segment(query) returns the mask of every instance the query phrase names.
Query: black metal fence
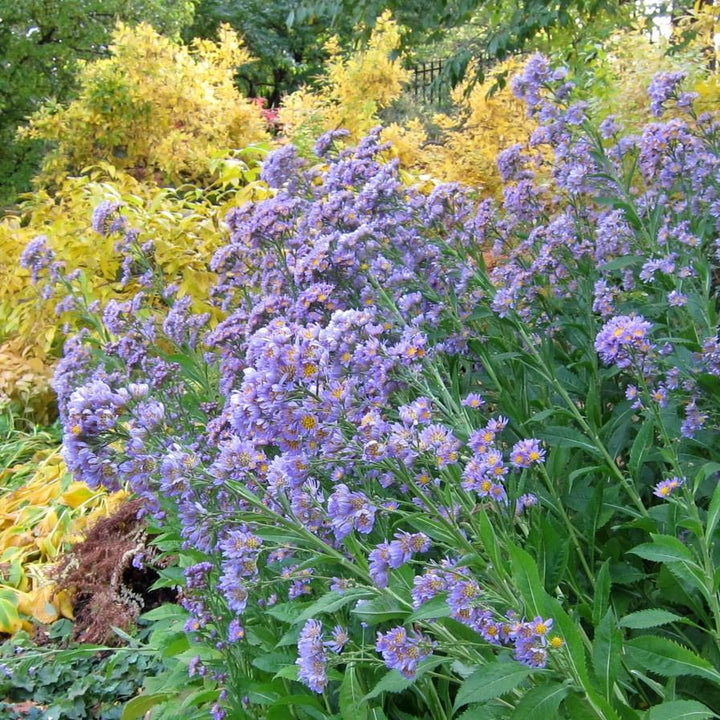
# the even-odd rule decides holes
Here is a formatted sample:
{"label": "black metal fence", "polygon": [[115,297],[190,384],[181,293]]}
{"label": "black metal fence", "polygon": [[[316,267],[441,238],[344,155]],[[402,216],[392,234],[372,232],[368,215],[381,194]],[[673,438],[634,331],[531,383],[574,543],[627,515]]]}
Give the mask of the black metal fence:
{"label": "black metal fence", "polygon": [[411,79],[409,87],[416,100],[422,100],[423,102],[438,103],[447,99],[450,89],[448,84],[442,74],[443,64],[443,60],[436,59],[420,63],[411,68]]}

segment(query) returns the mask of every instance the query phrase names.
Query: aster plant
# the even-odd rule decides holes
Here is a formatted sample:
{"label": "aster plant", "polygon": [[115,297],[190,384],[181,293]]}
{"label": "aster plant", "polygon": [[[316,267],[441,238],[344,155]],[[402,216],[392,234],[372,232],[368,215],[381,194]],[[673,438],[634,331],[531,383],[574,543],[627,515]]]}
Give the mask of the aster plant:
{"label": "aster plant", "polygon": [[95,486],[130,486],[161,533],[160,547],[178,558],[191,673],[207,678],[214,718],[532,718],[541,716],[598,719],[709,717],[720,711],[720,622],[716,538],[720,507],[717,472],[720,353],[716,313],[720,197],[717,123],[709,116],[696,117],[677,77],[661,78],[650,87],[655,113],[675,103],[683,113],[627,135],[610,120],[595,128],[564,73],[535,55],[512,86],[539,124],[526,146],[513,146],[498,159],[505,192],[498,206],[453,183],[425,192],[405,185],[374,130],[354,149],[337,150],[333,132],[319,140],[313,165],[288,146],[267,157],[262,174],[273,195],[229,211],[226,242],[208,263],[218,279],[211,299],[224,318],[212,325],[155,272],[151,240],[123,227],[122,208],[103,206],[93,218],[99,232],[115,232],[124,261],[122,282],[137,287],[135,299],[94,309],[36,240],[23,259],[50,294],[76,293],[72,306],[88,314],[87,328],[69,341],[55,378],[67,461],[76,478]]}

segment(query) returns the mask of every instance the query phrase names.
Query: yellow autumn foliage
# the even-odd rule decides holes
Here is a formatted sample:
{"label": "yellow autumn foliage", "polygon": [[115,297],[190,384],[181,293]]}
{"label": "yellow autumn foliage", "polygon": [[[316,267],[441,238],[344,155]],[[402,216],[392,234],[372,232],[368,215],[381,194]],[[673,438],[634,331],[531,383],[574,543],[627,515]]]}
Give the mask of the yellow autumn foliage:
{"label": "yellow autumn foliage", "polygon": [[31,418],[36,424],[47,425],[52,419],[51,409],[54,397],[49,385],[51,372],[49,368],[34,352],[33,347],[28,345],[25,339],[17,337],[0,343],[0,410],[8,406],[13,414]]}
{"label": "yellow autumn foliage", "polygon": [[220,26],[218,43],[207,40],[196,40],[188,47],[160,35],[147,23],[135,27],[119,24],[113,34],[109,57],[83,64],[78,79],[79,90],[77,98],[65,107],[49,104],[33,115],[22,135],[54,143],[54,149],[47,155],[39,177],[40,182],[60,182],[68,173],[77,173],[84,167],[104,161],[118,168],[131,169],[135,175],[168,183],[208,177],[208,159],[221,149],[240,148],[266,139],[265,124],[257,104],[243,97],[233,83],[236,67],[251,60],[235,32],[228,26]]}
{"label": "yellow autumn foliage", "polygon": [[[35,467],[32,476],[19,487],[0,496],[0,626],[0,633],[13,633],[20,629],[28,629],[29,618],[41,623],[53,622],[61,616],[72,618],[72,606],[69,598],[65,592],[56,593],[50,571],[60,554],[73,544],[82,540],[85,532],[99,519],[112,513],[128,495],[123,491],[109,494],[102,490],[93,491],[84,484],[72,481],[59,453],[57,449],[28,461]],[[11,467],[0,473],[0,486],[12,484],[14,474],[24,474],[27,469],[24,465]]]}
{"label": "yellow autumn foliage", "polygon": [[287,96],[283,101],[279,111],[279,119],[285,136],[300,146],[327,131],[342,128],[351,132],[350,141],[356,141],[379,122],[378,112],[399,97],[409,74],[403,67],[401,58],[397,57],[401,36],[401,29],[387,10],[377,21],[366,46],[348,55],[343,54],[336,38],[332,39],[325,45],[329,55],[323,76],[319,80],[317,89],[303,88]]}
{"label": "yellow autumn foliage", "polygon": [[[702,60],[700,42],[697,37],[682,50],[668,53],[670,47],[668,41],[658,40],[652,42],[645,31],[639,29],[614,33],[604,45],[602,51],[588,67],[587,76],[583,79],[593,117],[598,121],[611,114],[615,116],[620,124],[630,129],[637,129],[643,124],[656,119],[651,116],[647,89],[654,75],[659,72],[684,72],[688,74],[683,89],[691,90],[708,79],[709,74]],[[720,97],[716,92],[714,101]],[[667,114],[672,115],[672,107]]]}
{"label": "yellow autumn foliage", "polygon": [[[90,228],[92,209],[105,200],[120,203],[129,228],[139,229],[141,241],[153,240],[154,260],[162,269],[168,283],[178,283],[180,296],[189,295],[195,299],[195,310],[218,313],[205,302],[215,277],[206,266],[215,250],[223,241],[222,221],[229,208],[247,198],[262,196],[267,190],[263,182],[251,180],[257,172],[257,167],[250,168],[240,160],[230,159],[217,169],[223,189],[220,195],[198,190],[188,195],[180,195],[171,189],[144,183],[107,165],[80,176],[67,178],[54,195],[40,189],[15,213],[0,221],[0,316],[0,341],[13,341],[18,368],[4,383],[9,387],[13,378],[29,376],[25,369],[45,378],[48,373],[37,363],[48,364],[61,342],[65,323],[73,327],[77,320],[75,313],[54,314],[52,301],[44,302],[31,283],[29,272],[20,267],[20,255],[28,242],[39,235],[45,235],[57,258],[64,262],[67,271],[80,270],[87,281],[87,302],[123,299],[134,293],[137,288],[119,289],[120,259],[115,251],[116,235],[101,236]],[[244,178],[245,185],[235,188],[238,177]],[[0,372],[0,391],[4,389],[3,376]]]}
{"label": "yellow autumn foliage", "polygon": [[[512,144],[525,141],[536,125],[526,117],[524,104],[515,98],[508,86],[497,88],[499,76],[511,75],[522,70],[523,59],[513,58],[495,66],[482,82],[470,88],[467,81],[452,91],[454,109],[451,113],[434,115],[433,120],[439,135],[431,141],[422,123],[414,119],[404,125],[392,124],[384,129],[382,138],[392,143],[391,153],[398,158],[402,167],[423,178],[431,176],[438,181],[457,182],[478,188],[485,194],[495,194],[501,185],[496,163],[497,154]],[[472,77],[472,68],[467,77]]]}

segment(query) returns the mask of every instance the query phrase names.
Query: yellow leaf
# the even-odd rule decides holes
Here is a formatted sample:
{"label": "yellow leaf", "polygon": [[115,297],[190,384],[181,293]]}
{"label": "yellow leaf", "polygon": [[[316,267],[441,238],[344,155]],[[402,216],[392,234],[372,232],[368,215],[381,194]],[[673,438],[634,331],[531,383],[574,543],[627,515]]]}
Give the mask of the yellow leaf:
{"label": "yellow leaf", "polygon": [[61,496],[60,498],[63,503],[74,509],[85,503],[98,493],[92,490],[86,485],[80,482],[73,482]]}
{"label": "yellow leaf", "polygon": [[13,634],[22,628],[23,624],[19,616],[17,607],[11,600],[4,598],[0,598],[0,633]]}
{"label": "yellow leaf", "polygon": [[20,599],[18,603],[18,609],[25,614],[30,616],[42,624],[48,624],[53,622],[59,618],[59,611],[51,601],[53,596],[54,585],[46,585],[30,592]]}
{"label": "yellow leaf", "polygon": [[71,620],[74,620],[74,616],[72,602],[70,597],[66,591],[62,590],[55,595],[54,602],[59,611],[62,616]]}

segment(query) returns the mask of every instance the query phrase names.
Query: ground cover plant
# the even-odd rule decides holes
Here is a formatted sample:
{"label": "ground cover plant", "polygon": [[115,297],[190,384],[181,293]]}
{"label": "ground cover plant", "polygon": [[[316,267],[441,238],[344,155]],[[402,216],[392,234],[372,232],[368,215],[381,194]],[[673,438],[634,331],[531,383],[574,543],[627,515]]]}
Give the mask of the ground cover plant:
{"label": "ground cover plant", "polygon": [[[114,489],[126,484],[145,502],[145,511],[160,532],[158,549],[176,558],[181,568],[163,579],[180,585],[185,631],[181,646],[190,674],[210,684],[213,717],[379,718],[524,717],[668,718],[713,716],[720,711],[720,605],[717,592],[718,452],[717,220],[719,208],[717,126],[712,115],[696,116],[679,74],[658,74],[648,88],[655,121],[630,136],[608,117],[596,128],[562,70],[536,55],[511,85],[538,124],[528,143],[501,152],[502,202],[480,201],[459,185],[441,185],[426,194],[401,182],[397,162],[385,162],[378,129],[349,150],[336,147],[339,131],[321,137],[310,162],[286,146],[267,157],[261,175],[274,194],[229,211],[229,233],[209,264],[219,281],[206,300],[224,318],[216,324],[151,268],[153,250],[125,224],[122,206],[104,203],[93,216],[95,231],[116,239],[138,293],[85,316],[86,327],[69,342],[55,375],[67,464],[77,480]],[[41,237],[28,244],[21,261],[57,300],[73,287]],[[682,113],[663,122],[667,104]],[[143,707],[168,700],[158,692]]]}

